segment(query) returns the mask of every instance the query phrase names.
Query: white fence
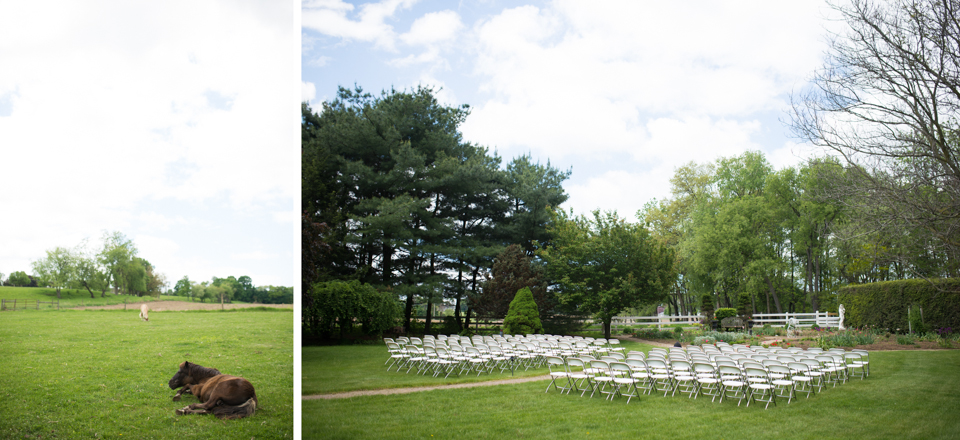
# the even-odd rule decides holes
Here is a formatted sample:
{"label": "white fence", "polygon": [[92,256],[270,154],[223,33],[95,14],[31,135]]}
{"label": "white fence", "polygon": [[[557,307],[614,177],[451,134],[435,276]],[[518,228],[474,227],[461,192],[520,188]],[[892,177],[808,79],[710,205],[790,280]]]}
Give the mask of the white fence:
{"label": "white fence", "polygon": [[[800,327],[809,327],[815,326],[835,328],[839,326],[839,317],[834,313],[820,311],[809,313],[791,313],[753,314],[754,326],[770,325],[774,327],[786,327],[789,319],[795,319]],[[611,323],[612,328],[630,327],[638,325],[651,325],[666,326],[678,324],[687,325],[699,324],[703,318],[701,315],[681,315],[675,316],[665,315],[663,316],[620,316],[614,317]]]}

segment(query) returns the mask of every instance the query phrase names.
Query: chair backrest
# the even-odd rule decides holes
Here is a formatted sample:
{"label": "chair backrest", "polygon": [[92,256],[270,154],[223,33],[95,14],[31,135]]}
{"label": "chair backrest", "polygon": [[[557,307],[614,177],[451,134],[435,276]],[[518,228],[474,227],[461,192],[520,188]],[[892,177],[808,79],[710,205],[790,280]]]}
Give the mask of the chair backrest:
{"label": "chair backrest", "polygon": [[716,368],[711,364],[703,362],[695,362],[693,365],[693,371],[698,375],[707,375],[711,377],[716,376]]}
{"label": "chair backrest", "polygon": [[633,371],[629,365],[623,362],[613,362],[609,364],[611,371],[616,372],[622,372],[628,375]]}
{"label": "chair backrest", "polygon": [[763,366],[769,369],[772,366],[782,366],[783,362],[780,361],[775,359],[764,359],[764,360],[760,362],[764,365]]}
{"label": "chair backrest", "polygon": [[800,362],[791,362],[786,365],[789,369],[794,371],[801,375],[809,375],[810,371],[810,366],[804,363]]}
{"label": "chair backrest", "polygon": [[742,377],[742,373],[740,369],[736,366],[722,365],[718,365],[717,369],[718,373],[722,376],[733,376],[738,378]]}
{"label": "chair backrest", "polygon": [[596,359],[590,361],[590,367],[596,369],[602,370],[602,372],[608,372],[610,368],[609,363],[605,361],[601,360],[596,360]]}
{"label": "chair backrest", "polygon": [[568,357],[566,360],[568,367],[575,367],[584,368],[585,366],[584,362],[581,359],[573,357]]}
{"label": "chair backrest", "polygon": [[692,371],[691,365],[688,361],[684,360],[674,360],[671,364],[672,370],[676,372],[688,372]]}
{"label": "chair backrest", "polygon": [[739,370],[739,365],[737,362],[730,360],[721,360],[719,359],[715,361],[715,362],[718,368],[722,366],[730,367],[735,368]]}
{"label": "chair backrest", "polygon": [[745,370],[746,377],[751,378],[758,379],[762,379],[766,382],[769,382],[769,378],[766,370],[761,368],[747,367]]}
{"label": "chair backrest", "polygon": [[641,360],[645,359],[645,355],[642,352],[632,351],[627,354],[626,358],[629,359],[639,359]]}
{"label": "chair backrest", "polygon": [[666,362],[661,359],[655,358],[649,358],[646,362],[647,366],[650,368],[663,369],[667,369],[667,365]]}
{"label": "chair backrest", "polygon": [[775,373],[785,375],[783,376],[788,377],[791,372],[789,367],[782,365],[775,364],[767,366],[769,373]]}
{"label": "chair backrest", "polygon": [[635,358],[627,358],[625,361],[626,364],[635,369],[640,370],[647,371],[647,366],[644,360]]}

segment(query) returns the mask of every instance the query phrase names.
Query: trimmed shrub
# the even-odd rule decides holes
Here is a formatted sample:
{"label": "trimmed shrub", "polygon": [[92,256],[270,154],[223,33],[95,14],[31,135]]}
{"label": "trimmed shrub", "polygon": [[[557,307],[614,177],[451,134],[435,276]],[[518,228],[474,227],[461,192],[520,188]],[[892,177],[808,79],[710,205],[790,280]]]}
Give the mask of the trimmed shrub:
{"label": "trimmed shrub", "polygon": [[919,309],[923,311],[921,324],[926,328],[960,327],[960,279],[942,279],[933,281],[921,280],[904,280],[845,286],[838,290],[838,302],[846,307],[845,325],[854,328],[875,327],[907,332],[909,318],[907,311],[909,305],[913,308],[917,320],[920,316]]}
{"label": "trimmed shrub", "polygon": [[400,305],[396,298],[389,292],[379,291],[369,284],[363,284],[356,280],[351,281],[331,281],[313,284],[309,293],[312,297],[312,306],[303,310],[304,332],[326,338],[332,337],[335,329],[339,329],[341,339],[352,332],[355,324],[360,324],[363,334],[378,335],[397,325],[401,314]]}
{"label": "trimmed shrub", "polygon": [[738,297],[738,301],[737,310],[738,315],[748,320],[752,318],[752,313],[753,309],[752,305],[752,301],[749,293],[745,292],[741,292]]}
{"label": "trimmed shrub", "polygon": [[505,333],[518,335],[521,334],[528,334],[543,333],[543,328],[539,316],[539,312],[531,291],[528,287],[524,287],[517,292],[515,297],[510,304],[507,315],[503,321],[503,329]]}
{"label": "trimmed shrub", "polygon": [[701,299],[701,312],[704,317],[704,324],[709,325],[714,318],[714,308],[712,295],[708,294],[704,294]]}
{"label": "trimmed shrub", "polygon": [[734,308],[721,308],[716,311],[715,315],[717,320],[721,320],[725,318],[731,317],[738,316],[737,310]]}

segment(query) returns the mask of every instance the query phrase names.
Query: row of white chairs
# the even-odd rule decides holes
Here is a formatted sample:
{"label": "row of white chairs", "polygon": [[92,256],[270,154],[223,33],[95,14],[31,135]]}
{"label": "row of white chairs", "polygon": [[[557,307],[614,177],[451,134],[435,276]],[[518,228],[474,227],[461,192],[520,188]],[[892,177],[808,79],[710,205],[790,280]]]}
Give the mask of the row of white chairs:
{"label": "row of white chairs", "polygon": [[[398,371],[406,368],[408,373],[416,368],[418,372],[425,374],[431,371],[437,373],[438,364],[446,373],[445,377],[455,370],[459,374],[476,371],[478,375],[484,372],[491,372],[498,369],[502,372],[509,369],[542,367],[547,356],[558,355],[590,354],[588,355],[617,354],[622,351],[618,340],[554,337],[547,335],[509,336],[491,336],[467,338],[452,335],[444,338],[408,338],[402,337],[395,339],[383,338],[388,350],[389,356],[385,363],[388,371],[396,366]],[[454,367],[444,368],[446,359],[454,359]]]}
{"label": "row of white chairs", "polygon": [[576,391],[582,396],[600,394],[611,400],[617,396],[627,397],[627,403],[641,392],[651,394],[655,392],[674,395],[679,392],[695,399],[701,396],[710,396],[712,400],[736,399],[739,407],[743,400],[765,403],[765,409],[778,398],[787,398],[789,404],[801,392],[808,397],[821,391],[825,385],[845,383],[849,376],[859,371],[861,380],[869,374],[869,354],[862,350],[847,352],[842,349],[827,351],[782,350],[781,359],[776,359],[776,353],[744,347],[724,355],[723,351],[693,346],[688,350],[679,349],[654,349],[645,355],[640,352],[629,352],[624,360],[609,355],[598,359],[587,357],[548,357],[547,364],[550,368],[551,381],[544,392],[549,392],[551,386],[567,394]]}

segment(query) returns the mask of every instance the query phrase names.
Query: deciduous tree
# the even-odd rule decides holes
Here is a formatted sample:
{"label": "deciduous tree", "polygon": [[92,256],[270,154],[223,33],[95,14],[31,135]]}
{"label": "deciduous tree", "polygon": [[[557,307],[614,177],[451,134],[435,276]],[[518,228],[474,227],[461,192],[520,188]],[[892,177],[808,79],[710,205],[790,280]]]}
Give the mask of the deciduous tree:
{"label": "deciduous tree", "polygon": [[[830,36],[830,48],[823,67],[814,73],[811,88],[794,97],[791,125],[799,137],[837,153],[845,160],[848,179],[835,186],[831,197],[852,209],[864,226],[885,235],[899,235],[905,230],[914,236],[910,239],[926,246],[925,252],[913,254],[941,253],[956,262],[960,255],[960,91],[960,0],[850,0],[834,6],[846,24],[844,30]],[[952,268],[946,275],[956,276],[958,266]],[[904,262],[910,267],[916,266],[914,260]],[[922,232],[932,239],[916,235]]]}
{"label": "deciduous tree", "polygon": [[559,300],[583,313],[593,314],[602,324],[605,337],[609,339],[611,319],[627,307],[635,307],[664,299],[676,277],[673,265],[674,257],[671,251],[652,238],[643,226],[626,222],[614,213],[593,212],[592,217],[576,216],[558,210],[549,230],[553,236],[551,246],[540,247],[536,253],[545,261],[548,278],[554,282]]}

